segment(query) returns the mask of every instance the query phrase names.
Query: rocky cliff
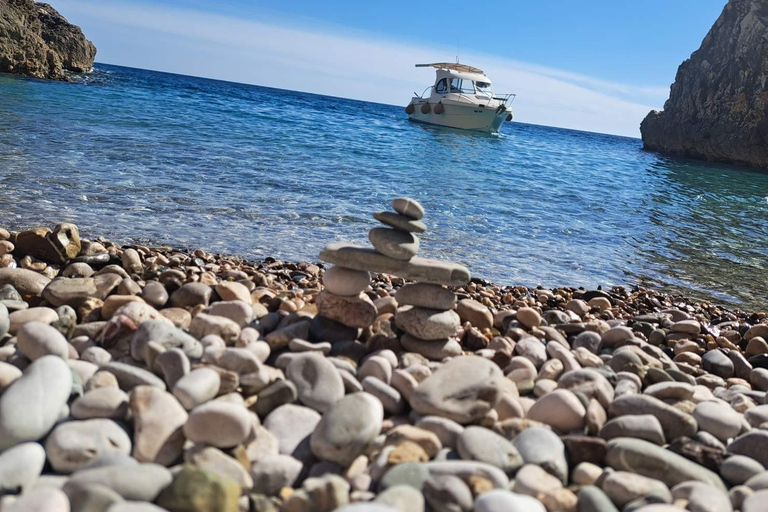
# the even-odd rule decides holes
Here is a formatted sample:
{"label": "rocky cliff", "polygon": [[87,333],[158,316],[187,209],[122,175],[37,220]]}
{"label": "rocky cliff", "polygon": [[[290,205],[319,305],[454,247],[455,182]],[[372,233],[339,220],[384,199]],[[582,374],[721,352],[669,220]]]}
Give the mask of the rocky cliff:
{"label": "rocky cliff", "polygon": [[645,149],[695,158],[764,168],[768,168],[768,0],[729,0],[722,13],[696,52],[680,66],[668,100],[663,111],[652,111],[640,125]]}
{"label": "rocky cliff", "polygon": [[86,39],[80,28],[71,24],[54,9],[50,5],[29,0],[0,0],[0,72],[8,72],[36,77],[62,80],[66,79],[64,70],[83,72],[91,69],[96,53],[95,45]]}

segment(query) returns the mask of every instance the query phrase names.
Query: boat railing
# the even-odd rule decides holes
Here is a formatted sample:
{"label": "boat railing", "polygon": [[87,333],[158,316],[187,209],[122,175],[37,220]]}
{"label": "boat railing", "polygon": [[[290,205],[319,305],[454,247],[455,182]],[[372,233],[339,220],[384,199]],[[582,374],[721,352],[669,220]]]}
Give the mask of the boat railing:
{"label": "boat railing", "polygon": [[499,95],[494,95],[493,99],[501,101],[506,104],[508,102],[509,104],[513,103],[515,98],[516,98],[516,94],[497,94]]}
{"label": "boat railing", "polygon": [[414,96],[417,96],[423,100],[428,91],[430,91],[430,97],[431,95],[431,90],[434,89],[434,85],[426,88],[422,94],[420,96],[418,93],[414,92]]}
{"label": "boat railing", "polygon": [[[511,104],[516,97],[516,94],[498,94],[494,93],[490,95],[482,95],[487,98],[503,102],[505,104]],[[477,94],[471,95],[462,91],[452,91],[451,94],[458,94],[459,100],[464,99],[468,101],[473,102],[477,100]],[[431,97],[432,91],[436,87],[433,85],[427,87],[420,95],[414,91],[414,95],[422,99]]]}

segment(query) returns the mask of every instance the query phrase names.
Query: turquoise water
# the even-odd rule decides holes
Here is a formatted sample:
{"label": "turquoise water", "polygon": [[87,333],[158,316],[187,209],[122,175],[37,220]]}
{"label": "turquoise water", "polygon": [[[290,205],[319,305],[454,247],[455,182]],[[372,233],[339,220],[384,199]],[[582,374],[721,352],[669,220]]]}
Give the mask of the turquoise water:
{"label": "turquoise water", "polygon": [[[422,238],[422,255],[462,262],[477,276],[503,284],[595,286],[642,284],[751,307],[765,306],[765,265],[768,260],[768,175],[742,169],[665,158],[642,150],[640,140],[529,125],[518,122],[506,123],[498,137],[448,130],[408,123],[403,108],[98,64],[94,73],[73,85],[0,76],[0,225],[14,229],[63,221],[76,222],[86,235],[103,235],[114,240],[196,247],[255,258],[316,259],[320,249],[331,240],[367,244],[367,231],[376,224],[370,216],[398,195],[412,195],[425,205],[429,230]],[[403,105],[410,99],[410,91],[403,91]]]}

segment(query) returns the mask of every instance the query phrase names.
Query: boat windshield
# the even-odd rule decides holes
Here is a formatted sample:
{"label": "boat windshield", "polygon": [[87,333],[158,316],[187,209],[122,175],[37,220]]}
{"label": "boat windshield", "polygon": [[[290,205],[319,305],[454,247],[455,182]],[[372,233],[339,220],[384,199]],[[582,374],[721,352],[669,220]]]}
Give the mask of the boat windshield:
{"label": "boat windshield", "polygon": [[475,84],[477,91],[478,95],[488,96],[493,97],[493,90],[490,83],[486,82],[476,81]]}
{"label": "boat windshield", "polygon": [[474,86],[472,80],[465,80],[458,78],[452,78],[450,82],[450,93],[457,93],[474,94],[475,92]]}

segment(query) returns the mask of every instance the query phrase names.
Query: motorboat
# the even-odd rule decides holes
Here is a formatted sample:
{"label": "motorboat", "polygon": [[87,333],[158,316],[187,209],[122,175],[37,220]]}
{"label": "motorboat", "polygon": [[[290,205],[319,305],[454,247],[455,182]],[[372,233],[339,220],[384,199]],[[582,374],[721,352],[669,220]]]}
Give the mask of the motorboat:
{"label": "motorboat", "polygon": [[511,104],[515,97],[514,94],[498,95],[494,93],[491,81],[481,69],[459,63],[432,63],[428,64],[416,64],[416,67],[431,67],[436,69],[436,77],[434,85],[430,86],[420,95],[416,93],[405,110],[411,121],[454,128],[492,133],[497,133],[504,121],[511,121],[513,117]]}

